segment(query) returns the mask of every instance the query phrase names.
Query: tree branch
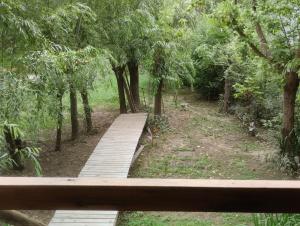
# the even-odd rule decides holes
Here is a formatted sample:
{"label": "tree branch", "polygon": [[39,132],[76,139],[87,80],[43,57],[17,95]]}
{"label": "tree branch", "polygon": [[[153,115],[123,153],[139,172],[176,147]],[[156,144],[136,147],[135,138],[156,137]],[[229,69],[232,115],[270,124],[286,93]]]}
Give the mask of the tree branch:
{"label": "tree branch", "polygon": [[237,20],[233,19],[233,25],[234,23],[233,30],[234,30],[239,34],[241,38],[245,40],[250,47],[256,55],[267,60],[268,62],[274,66],[274,68],[280,72],[282,72],[284,69],[284,67],[280,64],[279,63],[274,61],[271,57],[271,56],[265,54],[252,42],[249,39],[242,29],[238,26],[236,21]]}
{"label": "tree branch", "polygon": [[0,219],[8,223],[12,224],[16,226],[46,226],[46,225],[34,219],[30,218],[26,215],[18,211],[12,210],[1,210],[0,213]]}
{"label": "tree branch", "polygon": [[239,34],[241,38],[245,40],[250,47],[256,55],[257,55],[268,60],[270,62],[272,62],[272,59],[270,58],[261,51],[259,49],[255,44],[250,41],[249,40],[247,36],[241,28],[237,26],[233,26],[235,27],[233,29]]}
{"label": "tree branch", "polygon": [[[260,40],[261,49],[264,55],[267,55],[265,56],[270,57],[269,47],[268,46],[266,36],[265,36],[261,26],[259,22],[257,20],[255,23],[256,32]],[[253,0],[253,7],[252,7],[254,12],[256,13],[257,11],[257,1],[255,0]]]}

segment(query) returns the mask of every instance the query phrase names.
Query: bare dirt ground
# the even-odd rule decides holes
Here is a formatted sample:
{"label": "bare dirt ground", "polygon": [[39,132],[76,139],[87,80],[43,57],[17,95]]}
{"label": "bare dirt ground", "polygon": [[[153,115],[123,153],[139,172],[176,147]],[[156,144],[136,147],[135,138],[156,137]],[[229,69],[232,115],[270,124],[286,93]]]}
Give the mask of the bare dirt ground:
{"label": "bare dirt ground", "polygon": [[[69,141],[70,131],[69,127],[64,129],[64,137],[62,147],[62,151],[58,152],[53,152],[55,141],[55,135],[53,132],[47,135],[49,136],[41,135],[42,139],[39,143],[41,144],[42,150],[40,157],[40,161],[42,168],[43,177],[75,177],[77,176],[102,136],[118,115],[118,111],[114,110],[100,109],[96,109],[93,113],[93,120],[95,131],[95,133],[91,135],[86,135],[82,129],[79,139],[73,141]],[[29,216],[47,224],[53,216],[54,211],[22,211]],[[28,164],[25,170],[21,172],[8,171],[3,173],[6,176],[35,176],[35,172],[32,166]],[[83,124],[80,128],[84,128]]]}

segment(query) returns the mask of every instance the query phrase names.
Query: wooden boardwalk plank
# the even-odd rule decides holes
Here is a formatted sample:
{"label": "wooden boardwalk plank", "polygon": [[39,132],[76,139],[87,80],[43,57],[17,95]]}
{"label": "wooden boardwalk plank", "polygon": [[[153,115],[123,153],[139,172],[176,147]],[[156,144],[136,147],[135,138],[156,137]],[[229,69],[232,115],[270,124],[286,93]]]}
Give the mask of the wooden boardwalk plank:
{"label": "wooden boardwalk plank", "polygon": [[[124,114],[119,116],[113,123],[103,136],[78,176],[80,177],[90,177],[113,178],[126,178],[128,174],[132,159],[134,154],[147,119],[147,114],[143,113],[136,114]],[[56,211],[54,216],[48,226],[114,226],[116,223],[118,212],[116,211],[70,211],[65,210],[61,211]]]}

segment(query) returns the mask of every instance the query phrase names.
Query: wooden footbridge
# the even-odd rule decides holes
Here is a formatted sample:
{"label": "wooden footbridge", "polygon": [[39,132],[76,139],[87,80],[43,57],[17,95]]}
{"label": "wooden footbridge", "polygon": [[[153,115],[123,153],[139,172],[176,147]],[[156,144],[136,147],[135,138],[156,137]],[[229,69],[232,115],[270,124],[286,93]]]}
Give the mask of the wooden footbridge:
{"label": "wooden footbridge", "polygon": [[[147,119],[147,114],[141,113],[137,114],[122,114],[116,119],[101,139],[79,175],[79,177],[115,178],[127,178],[130,166],[141,135]],[[118,212],[116,211],[63,211],[56,211],[56,212],[49,225],[50,226],[112,226],[116,223]]]}
{"label": "wooden footbridge", "polygon": [[113,226],[116,222],[118,211],[171,211],[214,212],[281,213],[300,213],[300,181],[232,180],[150,179],[126,179],[140,136],[146,123],[147,114],[129,114],[119,116],[104,135],[77,178],[43,178],[21,177],[0,177],[0,210],[57,210],[49,225],[54,226]]}

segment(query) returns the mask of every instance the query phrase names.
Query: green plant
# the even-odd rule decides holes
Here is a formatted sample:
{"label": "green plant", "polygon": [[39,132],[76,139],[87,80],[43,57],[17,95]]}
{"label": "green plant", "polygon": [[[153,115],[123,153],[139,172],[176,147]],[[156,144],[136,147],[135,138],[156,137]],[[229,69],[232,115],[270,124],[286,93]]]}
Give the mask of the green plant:
{"label": "green plant", "polygon": [[3,125],[2,134],[0,137],[0,167],[5,169],[9,168],[22,169],[25,160],[28,160],[32,162],[34,166],[37,175],[41,175],[42,169],[38,159],[40,151],[40,149],[38,148],[28,146],[23,140],[24,134],[20,128],[15,124],[10,124],[6,122]]}
{"label": "green plant", "polygon": [[300,224],[300,215],[298,214],[254,214],[253,217],[253,222],[254,226],[299,226]]}
{"label": "green plant", "polygon": [[170,126],[168,120],[169,119],[165,116],[160,116],[160,117],[153,115],[155,116],[150,116],[148,119],[148,125],[149,125],[151,129],[154,134],[162,133],[166,132],[170,130]]}

